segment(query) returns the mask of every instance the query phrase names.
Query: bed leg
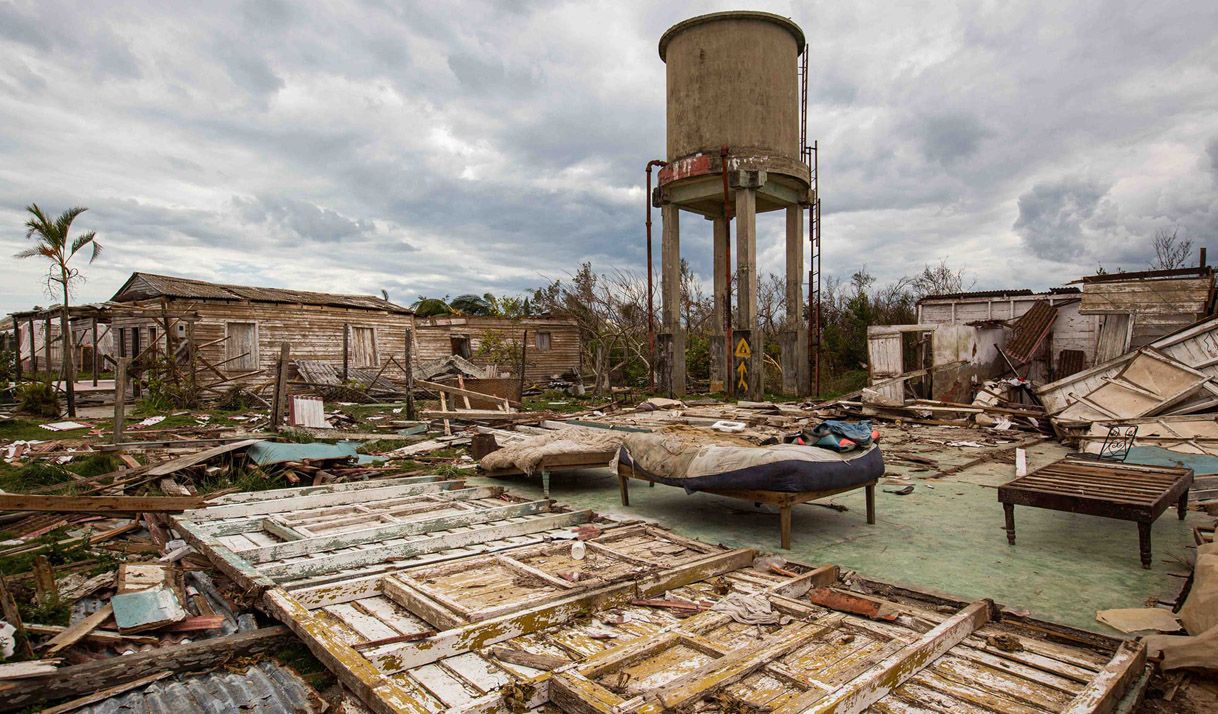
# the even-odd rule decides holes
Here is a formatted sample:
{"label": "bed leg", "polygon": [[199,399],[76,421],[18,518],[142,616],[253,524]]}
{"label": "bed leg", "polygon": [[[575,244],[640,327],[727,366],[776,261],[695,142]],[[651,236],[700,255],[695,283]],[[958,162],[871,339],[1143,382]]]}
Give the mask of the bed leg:
{"label": "bed leg", "polygon": [[867,524],[876,524],[875,493],[876,483],[870,483],[865,488],[866,512]]}
{"label": "bed leg", "polygon": [[618,474],[621,501],[623,506],[629,506],[628,485],[628,477],[622,473]]}
{"label": "bed leg", "polygon": [[789,503],[780,504],[780,547],[785,550],[789,550],[791,541],[792,512],[792,505]]}

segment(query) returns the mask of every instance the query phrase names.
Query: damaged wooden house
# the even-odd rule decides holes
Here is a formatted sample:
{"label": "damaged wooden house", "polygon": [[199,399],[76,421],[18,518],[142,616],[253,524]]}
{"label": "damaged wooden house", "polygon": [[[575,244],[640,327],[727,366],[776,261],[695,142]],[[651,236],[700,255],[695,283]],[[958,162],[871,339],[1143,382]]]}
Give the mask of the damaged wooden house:
{"label": "damaged wooden house", "polygon": [[916,397],[967,404],[984,381],[1011,376],[1039,384],[1056,381],[1110,361],[1214,314],[1214,271],[1207,266],[1170,270],[1093,275],[1049,291],[1007,290],[929,296],[919,301],[917,324],[868,327],[870,388],[863,400],[893,406]]}

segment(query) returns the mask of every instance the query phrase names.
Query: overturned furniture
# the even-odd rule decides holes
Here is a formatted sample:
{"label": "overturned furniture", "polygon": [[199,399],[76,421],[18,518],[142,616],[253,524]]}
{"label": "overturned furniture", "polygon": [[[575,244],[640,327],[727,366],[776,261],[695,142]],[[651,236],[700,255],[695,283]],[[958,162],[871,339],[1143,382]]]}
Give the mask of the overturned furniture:
{"label": "overturned furniture", "polygon": [[629,506],[628,482],[631,478],[685,488],[688,494],[697,491],[778,507],[780,516],[780,544],[783,549],[791,548],[792,509],[796,505],[861,488],[866,490],[867,523],[875,523],[874,489],[884,470],[882,455],[877,446],[850,453],[839,453],[825,449],[792,444],[758,447],[744,440],[721,436],[715,439],[687,430],[668,430],[658,433],[639,433],[627,435],[616,460],[622,504]]}
{"label": "overturned furniture", "polygon": [[1142,466],[1087,459],[1067,458],[1039,469],[999,487],[998,500],[1003,504],[1007,537],[1010,544],[1015,544],[1014,508],[1015,504],[1134,521],[1138,524],[1141,565],[1147,569],[1151,567],[1151,524],[1172,505],[1176,505],[1178,518],[1183,521],[1187,510],[1188,492],[1193,480],[1193,470],[1186,468]]}
{"label": "overturned furniture", "polygon": [[[260,596],[261,607],[290,626],[317,657],[378,714],[405,712],[660,712],[713,704],[732,711],[818,711],[907,710],[925,702],[944,712],[967,710],[1105,712],[1144,683],[1145,647],[1002,612],[989,601],[959,602],[840,574],[836,566],[774,565],[748,549],[731,550],[694,541],[651,526],[598,521],[587,511],[558,513],[542,502],[517,502],[492,489],[469,489],[450,481],[397,479],[386,487],[373,483],[246,494],[176,518],[210,560]],[[530,516],[497,514],[492,509],[538,509]]]}

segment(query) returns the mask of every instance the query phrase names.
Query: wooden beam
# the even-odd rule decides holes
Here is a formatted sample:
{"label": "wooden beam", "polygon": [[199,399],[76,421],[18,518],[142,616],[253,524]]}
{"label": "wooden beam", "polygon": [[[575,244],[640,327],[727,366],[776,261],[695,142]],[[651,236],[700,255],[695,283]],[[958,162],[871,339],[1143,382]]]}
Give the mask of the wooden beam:
{"label": "wooden beam", "polygon": [[0,494],[0,511],[27,511],[69,513],[120,514],[139,513],[178,513],[202,506],[204,502],[203,497],[147,497],[125,496],[61,496],[18,494]]}
{"label": "wooden beam", "polygon": [[509,413],[493,410],[421,410],[421,416],[426,419],[457,419],[495,421],[536,421],[546,412],[521,412]]}
{"label": "wooden beam", "polygon": [[215,668],[229,661],[273,651],[289,640],[289,632],[286,627],[277,626],[167,647],[60,668],[53,677],[0,684],[0,709],[10,710],[82,695],[163,672],[201,671]]}
{"label": "wooden beam", "polygon": [[1112,659],[1070,703],[1064,710],[1064,714],[1108,714],[1115,710],[1125,691],[1133,680],[1139,676],[1146,664],[1147,648],[1144,642],[1127,640],[1122,643]]}
{"label": "wooden beam", "polygon": [[282,342],[280,348],[280,353],[276,373],[276,378],[274,396],[272,404],[271,423],[271,431],[279,431],[282,426],[287,409],[288,387],[288,371],[290,360],[290,347],[288,342]]}
{"label": "wooden beam", "polygon": [[185,468],[199,464],[221,455],[246,448],[262,440],[258,439],[246,439],[244,440],[220,445],[155,465],[147,470],[146,475],[154,477],[166,476]]}
{"label": "wooden beam", "polygon": [[458,396],[496,402],[506,402],[513,406],[520,406],[520,402],[511,400],[504,397],[482,393],[462,388],[424,380],[417,379],[413,381],[415,385],[434,391],[446,392]]}
{"label": "wooden beam", "polygon": [[59,705],[41,710],[40,714],[65,714],[83,707],[147,685],[171,676],[173,672],[159,672],[128,682],[104,688],[93,693],[64,703]]}
{"label": "wooden beam", "polygon": [[128,357],[120,357],[115,368],[115,391],[114,414],[112,429],[112,440],[115,445],[121,445],[123,437],[126,397],[127,377],[130,361]]}

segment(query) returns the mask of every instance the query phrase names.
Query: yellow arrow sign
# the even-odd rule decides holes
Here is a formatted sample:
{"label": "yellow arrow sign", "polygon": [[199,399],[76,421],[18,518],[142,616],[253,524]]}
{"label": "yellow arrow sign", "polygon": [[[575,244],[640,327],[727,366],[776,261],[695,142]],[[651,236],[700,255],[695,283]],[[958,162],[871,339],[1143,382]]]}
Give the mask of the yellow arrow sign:
{"label": "yellow arrow sign", "polygon": [[751,349],[746,339],[741,338],[738,343],[735,350],[735,357],[746,359],[751,357]]}
{"label": "yellow arrow sign", "polygon": [[742,391],[746,391],[748,388],[748,383],[743,374],[741,376],[737,383],[737,388]]}
{"label": "yellow arrow sign", "polygon": [[748,369],[747,364],[742,362],[738,364],[736,370],[741,377],[747,374]]}

